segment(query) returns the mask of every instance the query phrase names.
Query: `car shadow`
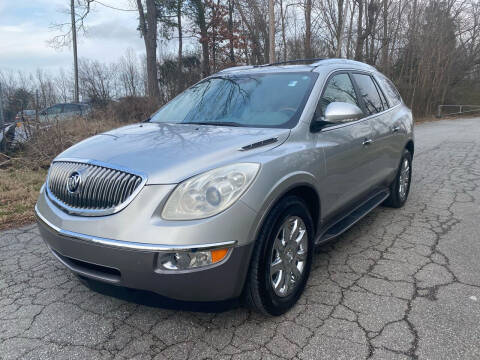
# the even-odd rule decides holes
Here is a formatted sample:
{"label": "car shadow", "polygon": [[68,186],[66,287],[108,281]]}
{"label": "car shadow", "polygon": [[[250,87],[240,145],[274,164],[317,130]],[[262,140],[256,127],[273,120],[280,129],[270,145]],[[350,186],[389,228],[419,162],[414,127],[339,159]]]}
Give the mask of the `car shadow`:
{"label": "car shadow", "polygon": [[176,300],[162,296],[153,292],[128,288],[109,284],[90,279],[79,277],[80,281],[91,290],[106,296],[112,297],[121,300],[134,303],[145,306],[172,310],[183,311],[207,313],[220,313],[229,311],[237,308],[241,306],[240,299],[235,299],[212,302],[193,302]]}

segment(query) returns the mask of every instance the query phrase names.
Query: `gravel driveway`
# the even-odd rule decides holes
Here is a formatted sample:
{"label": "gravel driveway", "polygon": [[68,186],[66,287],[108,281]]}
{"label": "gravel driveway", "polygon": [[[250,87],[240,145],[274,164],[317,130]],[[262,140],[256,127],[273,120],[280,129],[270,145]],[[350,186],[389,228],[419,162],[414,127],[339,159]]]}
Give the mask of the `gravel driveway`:
{"label": "gravel driveway", "polygon": [[0,233],[0,359],[97,359],[280,359],[408,359],[480,359],[480,119],[438,121],[417,126],[413,184],[409,200],[402,210],[378,208],[344,235],[318,250],[306,291],[295,308],[280,318],[267,318],[239,307],[233,302],[214,304],[178,304],[154,295],[97,285],[91,290],[53,259],[42,242],[34,225]]}

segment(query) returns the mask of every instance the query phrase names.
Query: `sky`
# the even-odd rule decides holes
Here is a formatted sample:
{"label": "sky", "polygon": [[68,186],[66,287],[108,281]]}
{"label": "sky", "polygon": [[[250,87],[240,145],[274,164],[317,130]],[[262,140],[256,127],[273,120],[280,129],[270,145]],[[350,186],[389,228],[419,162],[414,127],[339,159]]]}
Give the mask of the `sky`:
{"label": "sky", "polygon": [[[17,70],[32,72],[39,68],[53,72],[57,71],[61,68],[67,70],[73,68],[73,58],[71,46],[58,50],[48,45],[48,40],[61,33],[53,30],[51,26],[56,23],[65,23],[70,21],[69,8],[70,0],[0,0],[0,70]],[[79,56],[99,60],[103,62],[115,62],[130,48],[139,55],[144,53],[144,43],[137,30],[138,24],[137,12],[125,12],[114,10],[95,3],[86,21],[87,29],[87,35],[80,35],[78,47]],[[101,0],[102,3],[120,8],[132,9],[132,0]]]}

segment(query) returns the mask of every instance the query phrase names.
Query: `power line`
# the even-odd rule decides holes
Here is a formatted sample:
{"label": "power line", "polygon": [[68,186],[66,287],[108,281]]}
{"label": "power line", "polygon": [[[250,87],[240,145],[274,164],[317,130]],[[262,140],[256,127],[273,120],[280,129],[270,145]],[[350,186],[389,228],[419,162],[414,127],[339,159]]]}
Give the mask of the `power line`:
{"label": "power line", "polygon": [[118,8],[114,6],[103,3],[97,0],[94,0],[94,2],[99,4],[105,7],[115,10],[127,12],[137,12],[137,10],[135,9],[126,9]]}

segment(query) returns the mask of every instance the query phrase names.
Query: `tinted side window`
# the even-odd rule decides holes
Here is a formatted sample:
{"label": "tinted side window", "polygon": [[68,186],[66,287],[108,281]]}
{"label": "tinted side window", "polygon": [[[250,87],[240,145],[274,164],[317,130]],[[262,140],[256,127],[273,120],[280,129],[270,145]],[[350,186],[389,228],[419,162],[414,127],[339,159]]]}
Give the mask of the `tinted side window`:
{"label": "tinted side window", "polygon": [[79,105],[71,104],[65,104],[64,107],[64,111],[62,112],[66,113],[81,112],[81,109]]}
{"label": "tinted side window", "polygon": [[382,75],[381,74],[378,78],[380,82],[380,84],[386,95],[392,107],[393,106],[398,105],[402,100],[400,95],[398,91],[393,84],[389,79]]}
{"label": "tinted side window", "polygon": [[387,101],[385,96],[383,92],[375,78],[373,78],[374,83],[379,94],[383,105],[384,110],[388,109],[389,107],[389,102]]}
{"label": "tinted side window", "polygon": [[48,115],[53,115],[60,114],[62,111],[62,105],[56,105],[47,109],[46,111]]}
{"label": "tinted side window", "polygon": [[379,94],[375,85],[372,78],[368,75],[362,74],[352,74],[356,82],[360,92],[359,96],[361,96],[365,105],[366,110],[368,115],[375,114],[384,110],[383,104]]}
{"label": "tinted side window", "polygon": [[323,115],[327,106],[332,102],[345,102],[359,106],[355,91],[352,83],[348,74],[343,73],[335,75],[329,79],[322,96],[319,101],[317,108]]}

